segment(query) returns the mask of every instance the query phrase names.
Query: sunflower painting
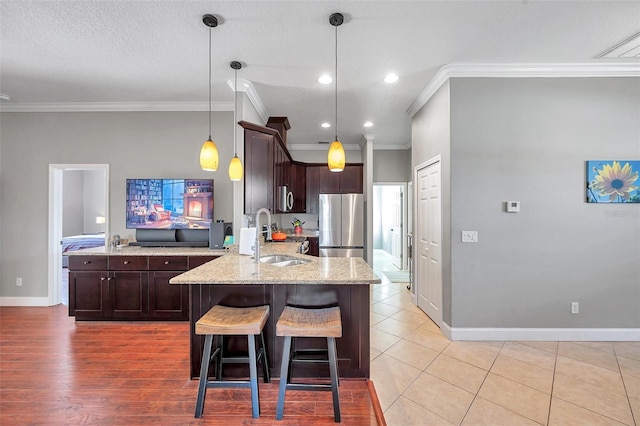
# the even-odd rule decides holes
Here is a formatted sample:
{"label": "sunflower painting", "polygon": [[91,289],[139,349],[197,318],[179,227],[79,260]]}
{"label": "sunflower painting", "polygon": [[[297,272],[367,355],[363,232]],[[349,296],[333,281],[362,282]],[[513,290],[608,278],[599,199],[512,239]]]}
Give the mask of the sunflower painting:
{"label": "sunflower painting", "polygon": [[640,203],[640,181],[639,177],[640,165],[640,161],[587,161],[587,188],[586,201],[590,203]]}

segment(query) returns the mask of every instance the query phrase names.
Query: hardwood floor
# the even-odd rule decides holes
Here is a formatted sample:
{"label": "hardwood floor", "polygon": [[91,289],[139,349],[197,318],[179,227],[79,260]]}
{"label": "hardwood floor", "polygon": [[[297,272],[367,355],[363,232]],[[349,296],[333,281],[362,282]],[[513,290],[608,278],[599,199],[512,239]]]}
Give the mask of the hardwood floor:
{"label": "hardwood floor", "polygon": [[[288,391],[284,419],[275,421],[278,380],[268,384],[260,382],[261,419],[252,419],[249,392],[245,389],[208,389],[202,420],[194,418],[197,380],[189,380],[189,324],[184,322],[75,322],[64,305],[51,307],[0,307],[0,425],[41,424],[51,425],[74,424],[111,425],[190,425],[214,424],[237,425],[241,424],[306,425],[334,424],[330,392]],[[340,396],[343,425],[376,425],[377,396],[369,394],[368,381],[341,379]]]}

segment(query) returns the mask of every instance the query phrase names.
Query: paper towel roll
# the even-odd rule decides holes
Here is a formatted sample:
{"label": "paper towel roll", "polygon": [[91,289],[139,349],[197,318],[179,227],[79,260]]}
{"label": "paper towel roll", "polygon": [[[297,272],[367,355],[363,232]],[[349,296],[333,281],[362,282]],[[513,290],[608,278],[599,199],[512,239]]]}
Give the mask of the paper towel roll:
{"label": "paper towel roll", "polygon": [[254,250],[251,248],[254,246],[256,237],[256,227],[250,228],[241,228],[240,232],[239,249],[239,254],[252,255],[254,254]]}

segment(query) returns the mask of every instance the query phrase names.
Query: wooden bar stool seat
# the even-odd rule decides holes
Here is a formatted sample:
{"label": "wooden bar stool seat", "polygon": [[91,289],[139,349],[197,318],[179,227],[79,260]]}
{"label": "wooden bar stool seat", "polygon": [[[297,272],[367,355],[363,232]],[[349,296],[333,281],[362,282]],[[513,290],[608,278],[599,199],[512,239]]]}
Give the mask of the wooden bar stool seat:
{"label": "wooden bar stool seat", "polygon": [[[286,390],[294,389],[301,390],[310,390],[331,391],[333,397],[334,419],[336,423],[341,421],[338,386],[338,373],[336,343],[335,339],[342,336],[342,329],[341,316],[339,307],[321,308],[299,308],[286,306],[276,324],[276,335],[285,337],[282,359],[278,400],[276,414],[276,419],[281,420],[283,416]],[[328,359],[320,362],[328,362],[330,373],[330,384],[316,383],[291,383],[292,362],[296,361],[296,357],[292,347],[292,339],[296,337],[321,337],[327,339],[327,349]]]}
{"label": "wooden bar stool seat", "polygon": [[[244,308],[230,307],[215,305],[196,322],[195,333],[199,335],[205,335],[205,340],[200,375],[200,379],[195,414],[195,418],[200,418],[202,414],[207,388],[251,388],[252,414],[253,418],[259,418],[260,411],[259,402],[259,392],[257,378],[257,363],[261,361],[265,383],[270,382],[268,361],[264,342],[263,329],[269,315],[269,305]],[[222,337],[227,335],[246,335],[248,343],[248,357],[224,357]],[[224,362],[229,363],[249,363],[250,381],[231,380],[222,381],[222,366]],[[216,380],[209,380],[209,366],[214,359],[216,363]],[[216,337],[216,348],[212,355],[212,348],[214,337]],[[260,343],[256,349],[256,336],[260,336]]]}

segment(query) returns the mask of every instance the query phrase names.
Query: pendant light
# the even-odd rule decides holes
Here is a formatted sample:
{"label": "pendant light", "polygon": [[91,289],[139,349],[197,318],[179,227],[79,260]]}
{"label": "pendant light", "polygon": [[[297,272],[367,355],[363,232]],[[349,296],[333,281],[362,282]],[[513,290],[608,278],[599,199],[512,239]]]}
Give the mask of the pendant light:
{"label": "pendant light", "polygon": [[235,75],[234,80],[234,117],[233,121],[234,137],[234,155],[230,162],[229,167],[229,177],[231,181],[240,181],[243,176],[243,167],[241,161],[237,155],[237,91],[238,93],[237,84],[237,71],[242,68],[242,64],[237,61],[231,61],[230,66],[234,71]]}
{"label": "pendant light", "polygon": [[208,100],[209,104],[209,137],[203,144],[200,153],[200,161],[201,169],[207,171],[216,171],[218,167],[219,157],[217,146],[211,139],[211,54],[211,30],[219,24],[217,18],[209,14],[203,15],[203,22],[209,29],[209,96]]}
{"label": "pendant light", "polygon": [[343,15],[340,13],[334,13],[330,15],[329,21],[335,28],[335,131],[335,139],[331,144],[328,153],[328,166],[330,171],[335,172],[340,172],[344,170],[346,160],[345,156],[345,152],[342,144],[338,138],[338,77],[338,27],[343,23],[344,19]]}

